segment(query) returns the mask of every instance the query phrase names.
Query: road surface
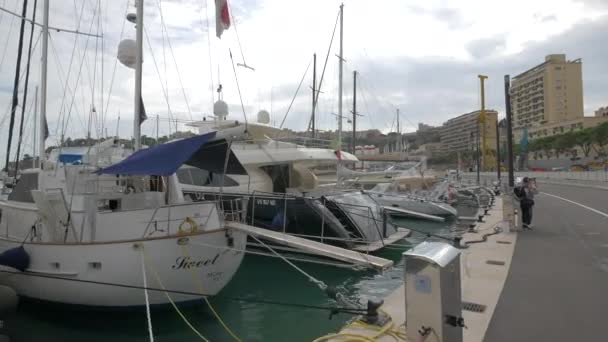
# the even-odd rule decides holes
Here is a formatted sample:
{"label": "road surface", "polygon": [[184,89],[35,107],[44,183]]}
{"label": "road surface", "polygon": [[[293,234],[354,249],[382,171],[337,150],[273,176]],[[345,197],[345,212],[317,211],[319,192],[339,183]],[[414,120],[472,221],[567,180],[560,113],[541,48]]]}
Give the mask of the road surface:
{"label": "road surface", "polygon": [[488,342],[537,341],[608,341],[608,245],[608,191],[574,186],[542,184],[534,209],[533,230],[519,233],[508,278],[484,339]]}

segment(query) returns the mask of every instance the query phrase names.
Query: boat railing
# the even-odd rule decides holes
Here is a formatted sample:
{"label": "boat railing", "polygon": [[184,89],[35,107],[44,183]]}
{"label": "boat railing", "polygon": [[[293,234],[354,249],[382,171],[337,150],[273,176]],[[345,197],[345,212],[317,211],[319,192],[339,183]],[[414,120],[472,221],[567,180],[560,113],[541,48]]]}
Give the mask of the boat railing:
{"label": "boat railing", "polygon": [[[335,142],[328,140],[317,139],[302,137],[286,137],[284,138],[262,139],[251,139],[235,140],[232,146],[233,149],[245,150],[266,149],[298,149],[309,148],[332,149],[337,149]],[[343,150],[348,148],[347,144],[343,144]]]}

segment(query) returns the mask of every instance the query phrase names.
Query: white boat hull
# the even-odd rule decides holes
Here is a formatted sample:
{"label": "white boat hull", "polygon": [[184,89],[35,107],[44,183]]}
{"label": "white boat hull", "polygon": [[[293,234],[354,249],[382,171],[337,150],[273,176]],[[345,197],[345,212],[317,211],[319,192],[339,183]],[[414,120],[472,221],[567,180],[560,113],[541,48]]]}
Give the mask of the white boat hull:
{"label": "white boat hull", "polygon": [[[86,282],[105,282],[140,287],[144,286],[142,268],[142,244],[144,251],[148,288],[164,288],[168,290],[201,294],[191,295],[168,293],[174,302],[190,301],[208,295],[215,295],[227,284],[237,271],[243,259],[246,240],[246,234],[236,231],[229,231],[234,240],[231,249],[223,248],[228,246],[227,232],[224,228],[209,232],[203,232],[180,236],[161,237],[143,240],[130,240],[115,242],[69,244],[25,243],[24,247],[30,257],[30,265],[24,274],[5,273],[0,275],[0,284],[12,287],[21,296],[52,302],[67,304],[107,307],[124,307],[145,305],[144,289],[95,284]],[[165,292],[149,290],[149,304],[168,304],[169,300]],[[20,241],[0,239],[0,252],[20,246]],[[16,270],[2,266],[2,270]]]}
{"label": "white boat hull", "polygon": [[413,199],[400,196],[382,194],[384,195],[374,195],[374,198],[381,204],[385,206],[391,206],[403,209],[414,211],[425,214],[440,216],[457,216],[457,211],[447,203],[438,203],[430,201]]}

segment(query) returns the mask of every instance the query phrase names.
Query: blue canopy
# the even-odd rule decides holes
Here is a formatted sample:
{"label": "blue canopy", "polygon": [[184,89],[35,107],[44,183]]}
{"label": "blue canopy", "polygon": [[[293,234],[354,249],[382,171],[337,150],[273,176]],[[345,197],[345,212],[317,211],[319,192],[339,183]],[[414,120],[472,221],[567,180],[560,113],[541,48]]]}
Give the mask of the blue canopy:
{"label": "blue canopy", "polygon": [[[202,135],[199,135],[181,140],[164,144],[157,145],[150,148],[138,151],[120,162],[98,171],[101,174],[146,175],[167,176],[176,172],[179,167],[185,164],[193,166],[214,172],[223,173],[228,143],[224,140],[208,142],[216,137],[214,132]],[[227,173],[236,174],[243,174],[246,172],[231,151],[230,153],[227,170]]]}

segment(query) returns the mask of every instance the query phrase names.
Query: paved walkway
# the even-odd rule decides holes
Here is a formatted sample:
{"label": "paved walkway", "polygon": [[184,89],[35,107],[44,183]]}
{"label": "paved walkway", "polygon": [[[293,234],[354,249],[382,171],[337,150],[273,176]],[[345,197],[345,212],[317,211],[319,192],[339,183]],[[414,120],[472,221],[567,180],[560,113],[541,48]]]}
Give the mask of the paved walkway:
{"label": "paved walkway", "polygon": [[[555,197],[540,194],[537,200],[534,221],[535,227],[534,231],[519,233],[508,278],[484,340],[489,342],[516,341],[604,341],[608,340],[608,261],[608,217],[602,215],[580,206]],[[544,184],[541,191],[568,199],[608,214],[608,191]]]}

